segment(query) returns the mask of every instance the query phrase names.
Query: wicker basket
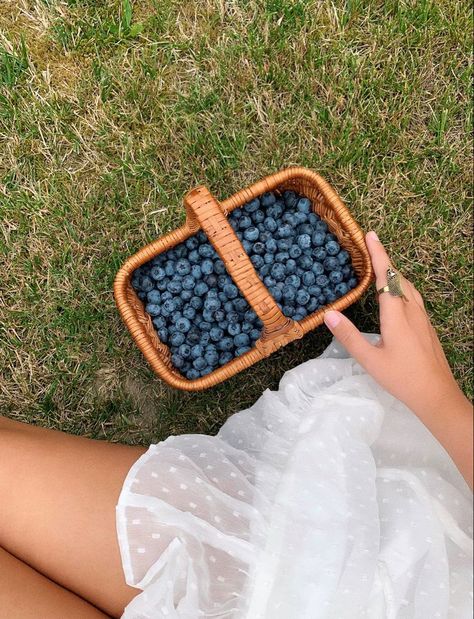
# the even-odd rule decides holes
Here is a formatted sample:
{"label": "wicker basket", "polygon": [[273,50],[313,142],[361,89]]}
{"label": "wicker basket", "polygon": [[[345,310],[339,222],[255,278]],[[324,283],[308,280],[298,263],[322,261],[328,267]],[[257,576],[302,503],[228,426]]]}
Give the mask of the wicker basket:
{"label": "wicker basket", "polygon": [[[211,387],[229,378],[268,356],[273,352],[323,323],[323,314],[328,308],[342,310],[356,301],[366,290],[374,278],[371,262],[361,229],[330,185],[319,175],[303,167],[291,167],[271,175],[240,191],[220,203],[202,185],[194,189],[183,198],[188,217],[184,225],[144,247],[126,261],[117,274],[114,285],[115,300],[120,313],[133,338],[156,374],[174,387],[189,391],[197,391]],[[131,285],[131,277],[135,269],[159,254],[168,250],[195,234],[201,228],[225,264],[229,274],[264,325],[261,336],[252,349],[203,377],[189,381],[173,367],[169,348],[159,340],[151,320]],[[341,246],[348,251],[359,282],[357,286],[341,297],[297,322],[284,315],[257,274],[248,256],[227,219],[230,212],[265,192],[272,191],[281,192],[290,188],[311,200],[315,211],[327,224],[330,231],[335,234]]]}

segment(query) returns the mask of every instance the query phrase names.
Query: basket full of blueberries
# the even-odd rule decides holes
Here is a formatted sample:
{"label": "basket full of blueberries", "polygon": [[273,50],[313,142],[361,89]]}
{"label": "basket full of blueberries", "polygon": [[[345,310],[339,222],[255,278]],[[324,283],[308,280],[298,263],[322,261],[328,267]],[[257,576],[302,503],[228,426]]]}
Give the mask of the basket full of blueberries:
{"label": "basket full of blueberries", "polygon": [[[262,332],[262,322],[227,272],[225,264],[203,232],[199,232],[138,267],[132,274],[131,285],[150,318],[160,342],[168,347],[173,368],[187,380],[194,380],[207,375],[253,349]],[[341,245],[326,223],[314,210],[311,199],[292,190],[267,192],[232,210],[227,218],[259,277],[285,316],[299,322],[326,305],[342,297],[358,285],[358,278],[351,262],[351,255]]]}

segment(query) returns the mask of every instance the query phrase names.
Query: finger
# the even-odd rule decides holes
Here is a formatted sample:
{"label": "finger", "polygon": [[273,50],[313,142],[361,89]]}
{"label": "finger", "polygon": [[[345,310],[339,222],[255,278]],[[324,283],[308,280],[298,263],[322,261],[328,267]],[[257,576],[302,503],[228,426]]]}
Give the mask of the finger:
{"label": "finger", "polygon": [[351,356],[357,361],[368,371],[372,368],[379,358],[380,351],[380,347],[375,347],[366,340],[362,334],[350,320],[345,315],[338,311],[331,310],[324,313],[324,321],[326,325],[336,338],[346,349]]}

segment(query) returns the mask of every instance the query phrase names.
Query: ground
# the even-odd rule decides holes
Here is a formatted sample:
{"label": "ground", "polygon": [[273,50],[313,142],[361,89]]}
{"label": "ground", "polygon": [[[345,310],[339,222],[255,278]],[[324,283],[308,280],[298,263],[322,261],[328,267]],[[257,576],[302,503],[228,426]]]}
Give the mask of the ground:
{"label": "ground", "polygon": [[[113,277],[123,261],[143,245],[184,222],[182,198],[186,190],[204,182],[220,200],[271,172],[293,164],[314,168],[334,186],[364,231],[375,228],[395,264],[420,290],[458,382],[471,397],[471,146],[472,108],[470,98],[472,24],[469,2],[442,0],[333,0],[274,0],[104,1],[2,0],[0,20],[0,411],[14,418],[91,437],[145,444],[179,432],[215,433],[230,413],[250,405],[265,388],[275,389],[284,371],[319,354],[332,338],[325,326],[229,381],[200,395],[173,391],[153,375],[118,317],[112,294]],[[373,289],[345,312],[362,331],[378,331],[377,307]]]}

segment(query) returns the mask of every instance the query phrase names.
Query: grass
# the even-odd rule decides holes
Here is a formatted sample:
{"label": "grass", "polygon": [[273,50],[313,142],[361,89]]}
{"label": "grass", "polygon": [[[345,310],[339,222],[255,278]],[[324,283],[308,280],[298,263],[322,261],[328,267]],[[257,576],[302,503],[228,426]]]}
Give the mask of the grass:
{"label": "grass", "polygon": [[[331,181],[364,230],[376,229],[396,265],[420,289],[458,381],[471,398],[471,148],[472,107],[470,101],[472,18],[468,2],[409,0],[316,2],[312,0],[215,1],[76,1],[35,0],[5,3],[0,14],[0,291],[0,410],[14,418],[89,436],[142,444],[179,432],[215,433],[230,413],[250,405],[266,387],[274,389],[285,370],[320,353],[331,339],[325,326],[219,387],[198,395],[173,391],[153,376],[118,317],[112,295],[112,283],[118,267],[132,252],[183,222],[182,196],[190,187],[203,182],[221,199],[270,172],[292,164],[309,166]],[[372,291],[346,312],[362,331],[378,331],[377,305]]]}

